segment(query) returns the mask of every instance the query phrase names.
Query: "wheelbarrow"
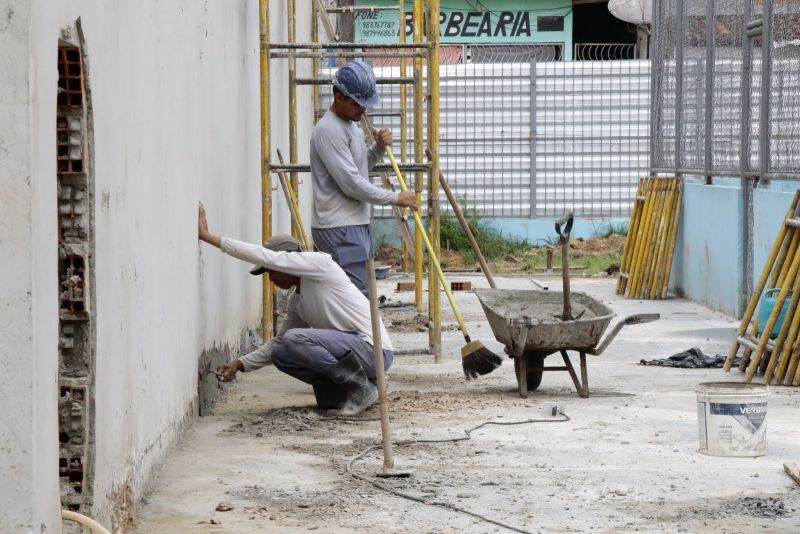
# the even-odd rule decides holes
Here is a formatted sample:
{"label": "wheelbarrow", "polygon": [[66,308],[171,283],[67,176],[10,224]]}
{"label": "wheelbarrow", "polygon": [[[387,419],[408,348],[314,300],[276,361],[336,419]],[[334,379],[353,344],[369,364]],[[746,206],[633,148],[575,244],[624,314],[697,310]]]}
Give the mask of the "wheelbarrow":
{"label": "wheelbarrow", "polygon": [[[588,372],[586,362],[586,355],[600,355],[608,346],[624,326],[650,322],[659,318],[660,314],[638,314],[629,316],[617,323],[600,343],[601,338],[616,314],[604,304],[588,295],[580,292],[571,293],[569,288],[568,251],[569,234],[572,226],[572,213],[555,222],[562,246],[563,292],[532,290],[474,289],[477,295],[496,339],[505,345],[507,354],[513,358],[521,398],[527,398],[528,392],[536,390],[541,383],[543,371],[565,371],[569,373],[579,395],[585,398],[589,396]],[[565,366],[544,366],[546,356],[560,352]],[[568,354],[570,350],[580,353],[580,381]],[[560,225],[566,223],[563,233]]]}

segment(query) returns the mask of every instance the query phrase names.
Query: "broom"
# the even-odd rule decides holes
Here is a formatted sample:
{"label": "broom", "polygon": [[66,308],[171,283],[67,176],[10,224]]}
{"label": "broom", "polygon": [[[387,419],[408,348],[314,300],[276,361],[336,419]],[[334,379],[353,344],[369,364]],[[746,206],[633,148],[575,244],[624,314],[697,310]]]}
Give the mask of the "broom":
{"label": "broom", "polygon": [[[445,277],[426,232],[422,230],[421,234],[425,242],[430,259],[445,291],[461,331],[466,341],[466,345],[461,348],[462,360],[462,367],[465,375],[468,380],[491,372],[502,364],[502,358],[488,349],[478,340],[471,340],[463,320],[455,302],[448,283]],[[402,191],[408,191],[405,181],[399,169],[391,148],[386,146],[386,152],[399,181]],[[424,228],[419,214],[416,210],[412,210],[418,228]]]}

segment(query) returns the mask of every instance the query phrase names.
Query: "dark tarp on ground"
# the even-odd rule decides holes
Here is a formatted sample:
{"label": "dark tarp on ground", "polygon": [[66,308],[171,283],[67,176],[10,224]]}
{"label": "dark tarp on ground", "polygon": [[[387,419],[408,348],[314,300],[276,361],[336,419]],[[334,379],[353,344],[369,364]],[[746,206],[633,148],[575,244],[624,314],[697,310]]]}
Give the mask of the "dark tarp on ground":
{"label": "dark tarp on ground", "polygon": [[643,365],[685,368],[722,368],[727,357],[717,354],[712,356],[706,355],[698,348],[694,347],[688,350],[678,353],[666,359],[644,360],[643,358],[639,363]]}

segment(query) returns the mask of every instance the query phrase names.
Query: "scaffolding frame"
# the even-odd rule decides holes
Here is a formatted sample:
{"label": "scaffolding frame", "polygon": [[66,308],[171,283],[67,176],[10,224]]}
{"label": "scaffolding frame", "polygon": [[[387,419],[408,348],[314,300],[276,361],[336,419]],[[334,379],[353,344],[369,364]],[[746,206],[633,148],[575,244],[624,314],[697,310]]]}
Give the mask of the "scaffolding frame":
{"label": "scaffolding frame", "polygon": [[[340,43],[327,14],[397,9],[399,13],[400,29],[405,28],[405,0],[399,0],[396,7],[349,6],[345,8],[326,8],[320,0],[311,0],[311,43],[296,43],[296,0],[286,0],[287,14],[287,43],[270,42],[269,0],[259,0],[260,54],[262,238],[267,240],[272,234],[271,172],[288,172],[292,189],[298,195],[298,172],[309,172],[310,165],[298,162],[297,139],[298,110],[297,101],[297,86],[312,85],[315,122],[319,108],[319,87],[332,82],[319,76],[319,59],[335,58],[338,64],[345,59],[387,57],[400,58],[400,76],[396,78],[380,78],[378,84],[399,84],[401,99],[400,114],[401,170],[415,173],[414,187],[420,209],[426,175],[428,192],[427,214],[428,234],[435,256],[440,255],[439,170],[439,118],[440,92],[439,88],[440,0],[417,0],[413,0],[412,20],[413,42],[406,42],[405,32],[400,30],[400,43],[370,44],[365,48],[380,48],[384,50],[363,50],[365,43]],[[273,162],[270,125],[270,62],[273,58],[286,60],[288,71],[288,86],[289,164]],[[408,271],[407,256],[413,257],[415,280],[415,302],[418,313],[423,311],[423,286],[424,258],[422,248],[422,232],[426,230],[416,225],[412,237],[406,223],[407,219],[398,207],[396,216],[401,227],[403,270]],[[437,363],[441,363],[441,286],[434,269],[428,268],[428,301],[429,349]],[[274,315],[276,294],[266,276],[263,283],[263,306],[262,329],[265,340],[272,336],[277,321]],[[407,145],[407,85],[413,85],[413,102],[414,162],[408,162]],[[311,78],[297,78],[297,60],[312,59]],[[424,95],[423,61],[427,62],[427,78],[428,94]],[[371,139],[371,125],[364,119],[362,125],[366,138]],[[433,156],[427,164],[424,159],[425,143]],[[412,60],[413,77],[407,77],[407,60]],[[423,138],[423,120],[427,121],[427,144]],[[320,42],[320,23],[327,38],[327,42]],[[382,177],[384,185],[393,188],[385,172]],[[427,116],[423,118],[423,105],[427,110]]]}

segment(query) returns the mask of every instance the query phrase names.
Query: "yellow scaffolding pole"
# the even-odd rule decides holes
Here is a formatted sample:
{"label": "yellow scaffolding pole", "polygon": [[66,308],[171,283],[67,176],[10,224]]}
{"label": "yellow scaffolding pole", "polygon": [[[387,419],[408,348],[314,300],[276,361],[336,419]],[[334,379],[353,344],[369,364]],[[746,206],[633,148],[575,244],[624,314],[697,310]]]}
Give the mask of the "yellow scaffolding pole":
{"label": "yellow scaffolding pole", "polygon": [[[272,236],[272,204],[271,200],[272,190],[271,177],[269,165],[270,155],[270,125],[269,72],[269,0],[259,0],[260,59],[261,161],[262,226],[262,240],[265,241]],[[269,277],[264,276],[262,280],[262,335],[265,340],[272,338],[273,328],[273,295],[272,286]]]}
{"label": "yellow scaffolding pole", "polygon": [[[318,5],[317,1],[312,1],[312,14],[311,37],[312,42],[319,42],[319,37]],[[315,125],[317,119],[317,115],[319,108],[320,99],[319,90],[319,86],[315,84],[312,88],[313,100],[313,105],[312,120]],[[313,59],[312,64],[312,77],[315,79],[319,79],[319,61]]]}
{"label": "yellow scaffolding pole", "polygon": [[[429,6],[428,29],[428,42],[430,46],[428,60],[428,146],[433,156],[428,176],[428,193],[429,229],[430,241],[434,248],[433,252],[436,257],[440,257],[440,219],[438,194],[439,190],[439,183],[438,178],[440,170],[439,155],[439,116],[440,96],[439,92],[440,30],[439,18],[440,14],[440,0],[430,0]],[[441,302],[438,279],[434,269],[429,269],[428,285],[429,303],[429,315],[431,326],[429,330],[429,345],[437,364],[441,362]]]}
{"label": "yellow scaffolding pole", "polygon": [[[289,161],[293,164],[298,162],[297,132],[297,105],[296,64],[296,59],[292,57],[288,59],[288,70],[289,123]],[[296,42],[296,0],[287,0],[287,32],[288,42],[292,44]],[[297,172],[290,172],[290,181],[292,190],[296,196],[295,200],[299,203],[298,176]],[[302,236],[298,235],[293,236],[299,240]],[[294,229],[291,233],[295,234]]]}
{"label": "yellow scaffolding pole", "polygon": [[[402,162],[407,162],[407,88],[405,84],[400,84],[400,136],[401,148],[400,153]],[[399,43],[406,43],[405,26],[405,11],[404,0],[399,0]],[[405,239],[401,236],[402,256],[402,272],[409,272],[408,257],[408,245]],[[400,59],[400,77],[405,79],[407,72],[407,58],[404,57]]]}
{"label": "yellow scaffolding pole", "polygon": [[[423,104],[424,106],[422,58],[414,57],[413,62],[413,73],[415,82],[413,89],[413,108],[414,162],[420,165],[423,161],[424,140],[423,135]],[[415,223],[415,300],[417,311],[420,315],[423,311],[423,257],[422,246],[423,238],[422,233],[425,229]],[[423,4],[424,0],[414,0],[412,20],[413,28],[413,43],[418,44],[423,43],[423,19],[424,13]],[[416,194],[417,204],[422,211],[423,172],[416,171],[414,187]]]}

